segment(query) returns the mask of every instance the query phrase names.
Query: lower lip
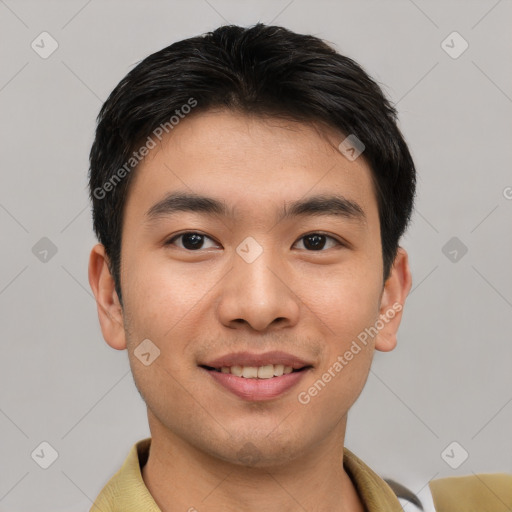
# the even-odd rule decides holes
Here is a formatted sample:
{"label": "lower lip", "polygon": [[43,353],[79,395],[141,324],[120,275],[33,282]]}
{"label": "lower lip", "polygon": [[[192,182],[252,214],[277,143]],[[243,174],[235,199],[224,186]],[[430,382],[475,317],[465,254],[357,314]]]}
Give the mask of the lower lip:
{"label": "lower lip", "polygon": [[280,396],[297,384],[304,376],[308,370],[299,371],[268,379],[245,378],[212,370],[205,370],[220,384],[226,389],[242,399],[250,401],[260,401],[269,400]]}

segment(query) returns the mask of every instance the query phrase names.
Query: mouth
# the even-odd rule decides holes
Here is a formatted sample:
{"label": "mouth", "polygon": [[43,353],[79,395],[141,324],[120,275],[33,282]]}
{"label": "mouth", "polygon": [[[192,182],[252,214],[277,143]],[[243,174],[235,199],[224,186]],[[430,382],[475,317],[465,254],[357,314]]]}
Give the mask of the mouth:
{"label": "mouth", "polygon": [[228,374],[247,379],[271,379],[292,373],[299,372],[312,368],[311,364],[299,368],[295,368],[281,364],[268,364],[261,366],[246,366],[236,365],[232,366],[212,367],[205,365],[201,365],[199,366],[209,371],[213,371],[224,374]]}
{"label": "mouth", "polygon": [[237,353],[228,355],[198,366],[210,375],[215,384],[241,398],[248,401],[263,401],[278,398],[300,382],[309,370],[313,370],[313,365],[292,355],[280,352],[271,352],[264,354]]}

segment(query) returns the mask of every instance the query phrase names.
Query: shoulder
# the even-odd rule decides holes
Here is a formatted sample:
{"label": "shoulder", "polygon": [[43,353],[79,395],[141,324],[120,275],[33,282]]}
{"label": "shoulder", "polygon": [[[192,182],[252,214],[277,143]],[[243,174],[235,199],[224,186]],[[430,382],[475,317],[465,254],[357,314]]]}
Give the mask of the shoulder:
{"label": "shoulder", "polygon": [[429,484],[431,490],[436,512],[461,512],[469,510],[486,510],[494,512],[504,512],[512,510],[512,474],[496,473],[492,474],[477,474],[444,478],[432,480]]}

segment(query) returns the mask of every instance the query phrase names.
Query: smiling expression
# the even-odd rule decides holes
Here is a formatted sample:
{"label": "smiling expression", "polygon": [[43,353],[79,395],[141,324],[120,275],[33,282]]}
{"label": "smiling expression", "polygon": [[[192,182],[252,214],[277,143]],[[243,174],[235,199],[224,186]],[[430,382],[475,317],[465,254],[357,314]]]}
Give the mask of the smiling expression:
{"label": "smiling expression", "polygon": [[[373,325],[383,311],[383,267],[378,207],[370,169],[362,156],[351,162],[335,149],[345,136],[326,127],[277,119],[248,116],[227,110],[190,115],[139,165],[131,183],[124,211],[121,256],[121,286],[123,293],[123,331],[107,340],[117,348],[128,348],[134,380],[147,405],[150,424],[217,458],[236,462],[248,442],[257,448],[260,458],[269,464],[307,453],[338,428],[366,382],[374,350],[379,347],[380,332],[306,405],[296,400],[299,393],[316,383],[366,327]],[[149,340],[161,352],[151,365],[142,364],[134,351],[143,340]],[[397,329],[395,321],[384,329]]]}

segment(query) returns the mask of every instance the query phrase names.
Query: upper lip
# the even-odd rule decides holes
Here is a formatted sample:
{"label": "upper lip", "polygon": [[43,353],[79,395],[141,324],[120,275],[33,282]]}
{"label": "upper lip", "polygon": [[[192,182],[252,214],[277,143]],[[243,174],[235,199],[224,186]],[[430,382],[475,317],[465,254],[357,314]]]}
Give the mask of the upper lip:
{"label": "upper lip", "polygon": [[213,368],[217,368],[237,366],[246,366],[257,367],[269,365],[280,365],[289,366],[295,369],[300,369],[307,366],[312,366],[310,363],[294,355],[280,351],[271,351],[258,354],[247,352],[239,352],[227,354],[200,364],[200,366],[207,366]]}

